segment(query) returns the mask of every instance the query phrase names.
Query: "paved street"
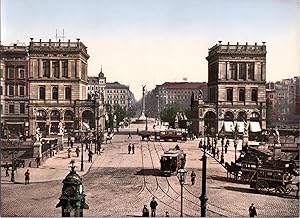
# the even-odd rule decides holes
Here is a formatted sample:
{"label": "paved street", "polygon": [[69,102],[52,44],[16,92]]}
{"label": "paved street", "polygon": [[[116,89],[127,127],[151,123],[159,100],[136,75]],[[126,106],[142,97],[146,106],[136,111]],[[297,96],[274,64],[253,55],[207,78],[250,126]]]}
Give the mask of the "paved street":
{"label": "paved street", "polygon": [[[84,216],[141,216],[143,205],[149,205],[152,196],[156,196],[158,203],[157,216],[163,216],[167,210],[171,216],[180,216],[180,186],[176,176],[166,177],[160,176],[159,171],[160,165],[159,158],[163,151],[175,146],[175,142],[143,142],[135,135],[130,141],[135,144],[135,154],[128,154],[128,140],[126,135],[115,136],[112,143],[103,144],[104,152],[100,155],[94,155],[94,161],[89,170],[87,164],[83,178],[84,190],[87,196],[86,201],[89,205],[90,209],[84,211]],[[215,159],[208,157],[207,184],[207,216],[248,216],[248,208],[252,202],[256,205],[258,216],[289,217],[297,217],[299,213],[298,199],[291,197],[278,197],[274,195],[266,195],[258,194],[246,184],[239,184],[227,179],[225,170]],[[1,216],[61,216],[61,208],[55,208],[61,193],[63,173],[53,173],[56,180],[46,181],[48,175],[44,169],[43,173],[45,180],[37,180],[26,186],[22,184],[11,184],[7,182],[1,184]],[[200,204],[199,197],[201,193],[201,159],[202,154],[198,147],[199,140],[177,143],[187,154],[187,161],[186,166],[188,174],[183,193],[184,197],[183,207],[184,216],[200,216]],[[228,154],[224,157],[226,162],[234,159],[234,149],[231,144]],[[192,169],[196,172],[196,183],[192,187],[189,176]],[[57,158],[56,161],[67,165],[67,160]],[[59,166],[64,168],[67,176],[68,166]],[[79,159],[74,158],[78,167]],[[53,165],[54,157],[48,166]]]}

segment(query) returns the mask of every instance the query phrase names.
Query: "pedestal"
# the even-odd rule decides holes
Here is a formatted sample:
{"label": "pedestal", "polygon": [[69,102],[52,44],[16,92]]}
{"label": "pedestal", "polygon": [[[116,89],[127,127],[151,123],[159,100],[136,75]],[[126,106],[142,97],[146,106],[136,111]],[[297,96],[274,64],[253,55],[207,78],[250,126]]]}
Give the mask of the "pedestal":
{"label": "pedestal", "polygon": [[33,158],[42,157],[42,145],[40,141],[36,141],[33,146]]}
{"label": "pedestal", "polygon": [[59,149],[62,150],[64,149],[64,134],[63,133],[59,133],[57,134],[58,140],[59,141],[57,141]]}

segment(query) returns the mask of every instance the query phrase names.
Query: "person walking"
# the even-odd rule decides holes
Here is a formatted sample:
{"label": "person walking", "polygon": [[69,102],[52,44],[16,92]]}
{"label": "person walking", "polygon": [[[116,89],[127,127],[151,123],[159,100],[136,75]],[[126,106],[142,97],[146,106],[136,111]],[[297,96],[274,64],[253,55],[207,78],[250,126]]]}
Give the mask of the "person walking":
{"label": "person walking", "polygon": [[40,156],[37,156],[36,158],[37,168],[39,168],[40,164],[40,160],[41,160]]}
{"label": "person walking", "polygon": [[80,151],[79,146],[77,146],[75,151],[77,156],[78,158],[79,156]]}
{"label": "person walking", "polygon": [[252,217],[257,216],[256,209],[254,205],[254,204],[253,202],[249,208],[249,216]]}
{"label": "person walking", "polygon": [[155,217],[156,215],[156,208],[158,205],[157,200],[156,202],[155,197],[153,197],[150,203],[151,213],[151,217]]}
{"label": "person walking", "polygon": [[88,155],[89,159],[88,157],[88,162],[92,163],[92,159],[93,153],[90,149]]}
{"label": "person walking", "polygon": [[25,185],[29,184],[30,178],[30,173],[28,168],[27,170],[24,175],[25,175]]}
{"label": "person walking", "polygon": [[70,140],[71,149],[72,148],[73,148],[74,143],[73,140]]}
{"label": "person walking", "polygon": [[145,204],[142,212],[142,216],[145,217],[149,217],[149,211],[146,205]]}
{"label": "person walking", "polygon": [[135,148],[134,144],[133,143],[131,147],[132,153],[133,154],[134,154]]}
{"label": "person walking", "polygon": [[68,148],[67,153],[68,151],[68,158],[71,158],[71,148]]}
{"label": "person walking", "polygon": [[6,163],[5,168],[6,173],[6,177],[10,176],[9,175],[9,167],[8,163]]}
{"label": "person walking", "polygon": [[217,159],[219,159],[219,151],[220,153],[218,146],[216,152]]}
{"label": "person walking", "polygon": [[196,173],[195,175],[194,169],[191,173],[191,182],[193,186],[195,182]]}
{"label": "person walking", "polygon": [[202,148],[202,143],[203,145],[202,138],[199,143],[199,148]]}
{"label": "person walking", "polygon": [[128,148],[128,154],[130,154],[131,150],[131,143],[129,143]]}
{"label": "person walking", "polygon": [[166,210],[165,217],[169,217],[169,212],[167,211]]}
{"label": "person walking", "polygon": [[226,144],[229,148],[229,139],[227,137],[226,142]]}
{"label": "person walking", "polygon": [[227,154],[228,144],[226,142],[225,147],[225,154]]}

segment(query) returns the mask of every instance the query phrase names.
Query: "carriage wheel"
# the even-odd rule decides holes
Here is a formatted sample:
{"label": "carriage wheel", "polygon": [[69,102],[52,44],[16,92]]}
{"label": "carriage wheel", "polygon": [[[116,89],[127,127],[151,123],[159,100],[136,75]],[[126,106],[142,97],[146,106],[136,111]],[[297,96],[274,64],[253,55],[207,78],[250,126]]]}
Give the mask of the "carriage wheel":
{"label": "carriage wheel", "polygon": [[285,187],[281,186],[277,186],[279,187],[276,187],[275,191],[277,196],[281,196],[280,197],[284,195],[285,195],[286,191]]}
{"label": "carriage wheel", "polygon": [[267,182],[263,180],[258,180],[256,184],[256,189],[257,189],[259,193],[264,193],[269,192],[269,186]]}

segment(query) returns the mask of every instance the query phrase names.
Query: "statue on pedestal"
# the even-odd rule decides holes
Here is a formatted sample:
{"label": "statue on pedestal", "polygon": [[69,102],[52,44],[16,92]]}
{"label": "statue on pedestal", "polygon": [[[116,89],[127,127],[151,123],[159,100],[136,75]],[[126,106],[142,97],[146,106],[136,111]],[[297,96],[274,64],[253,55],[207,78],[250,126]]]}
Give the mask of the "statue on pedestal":
{"label": "statue on pedestal", "polygon": [[62,135],[64,132],[64,125],[62,121],[60,121],[58,126],[59,130],[59,134]]}
{"label": "statue on pedestal", "polygon": [[42,132],[41,134],[40,129],[38,126],[36,129],[35,137],[37,142],[39,142],[42,136]]}

